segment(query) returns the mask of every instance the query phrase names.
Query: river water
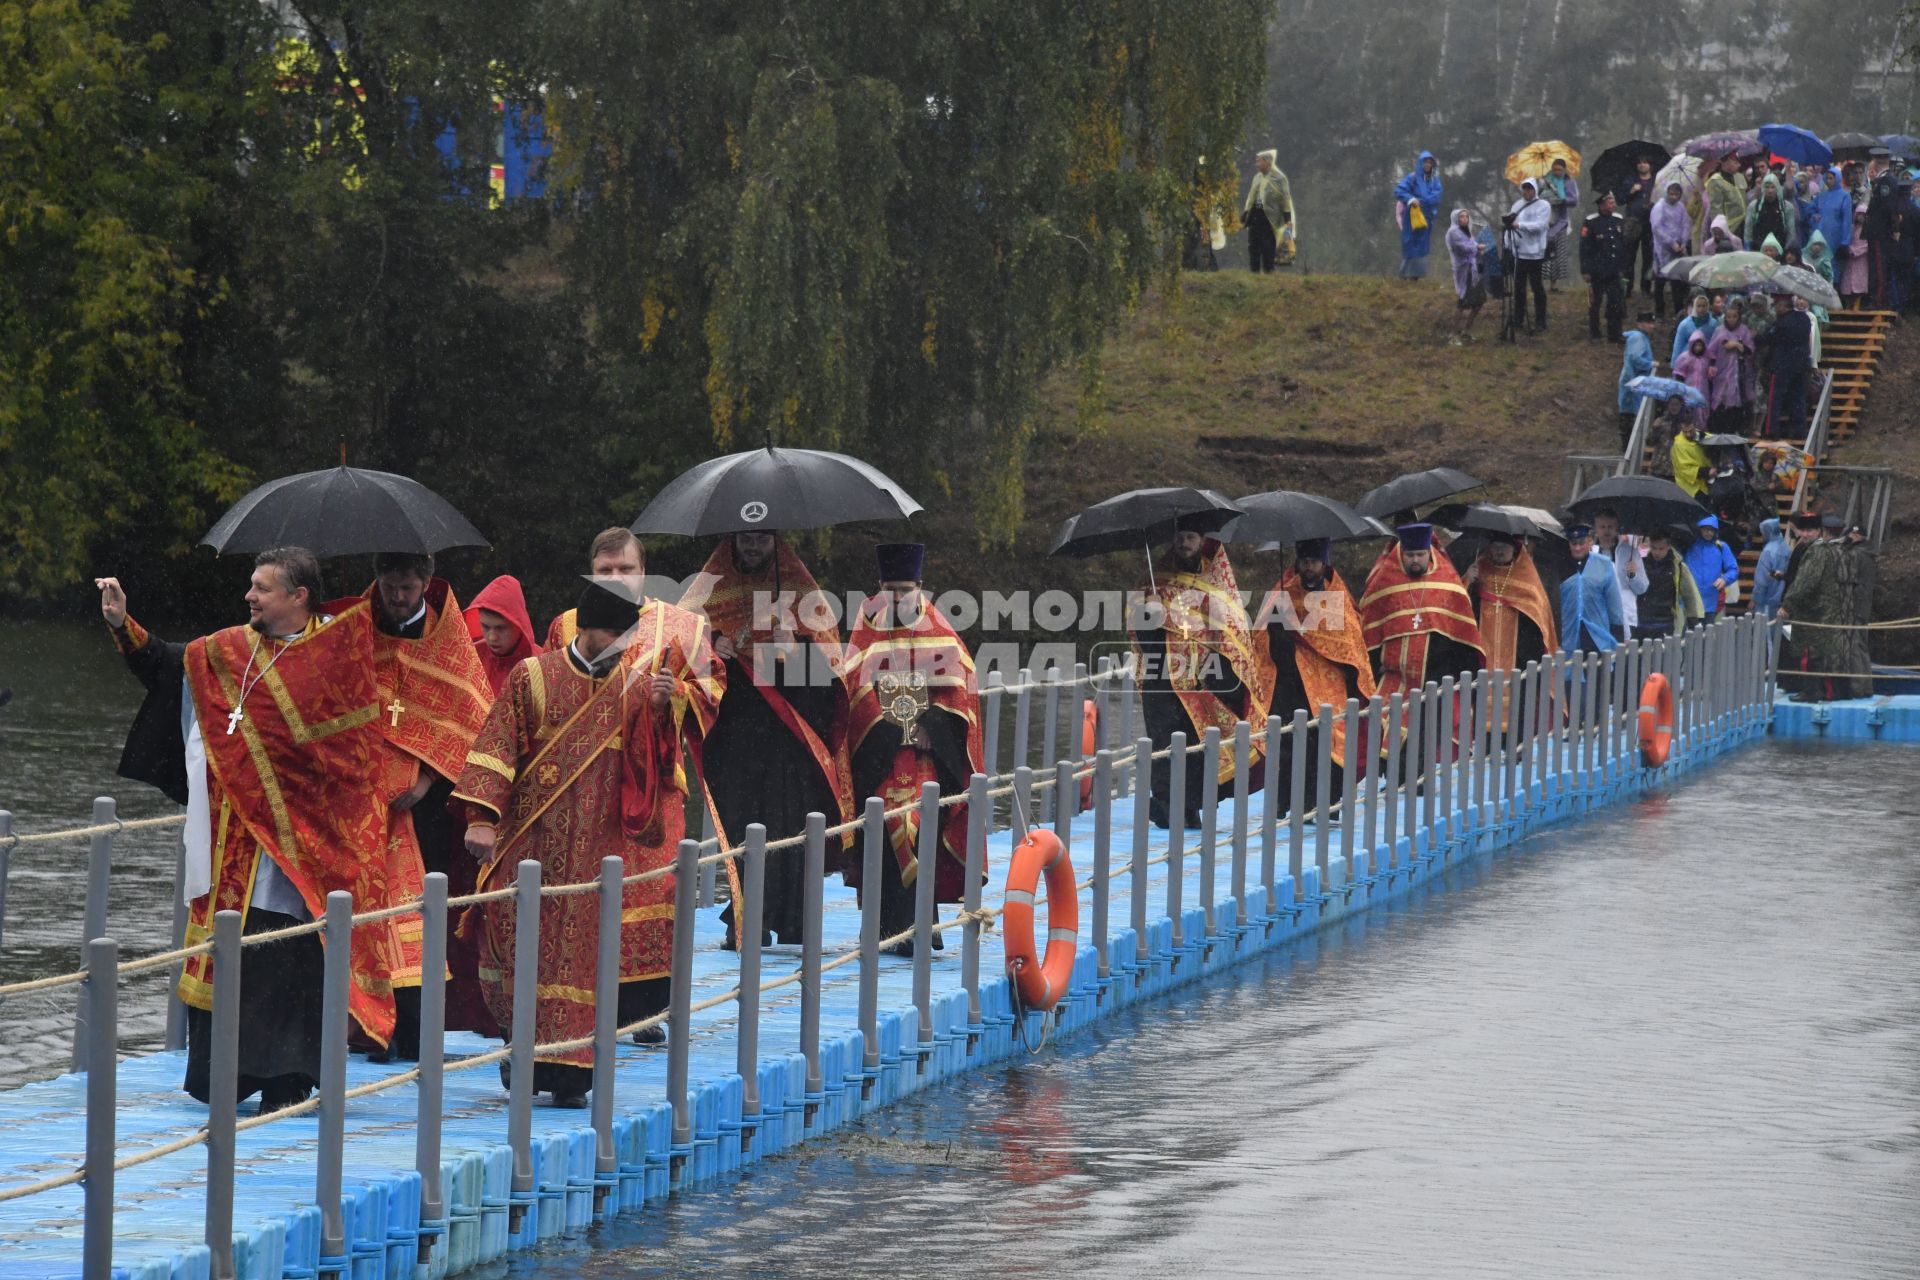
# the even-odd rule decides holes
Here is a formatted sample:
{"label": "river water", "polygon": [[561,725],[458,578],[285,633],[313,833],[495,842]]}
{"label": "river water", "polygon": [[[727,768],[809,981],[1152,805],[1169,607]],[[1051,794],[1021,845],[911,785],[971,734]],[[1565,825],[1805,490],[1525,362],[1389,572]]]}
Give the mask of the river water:
{"label": "river water", "polygon": [[[815,1274],[835,1270],[908,1277],[982,1268],[1001,1275],[1920,1276],[1920,920],[1912,749],[1766,741],[1673,788],[1452,872],[1448,892],[1424,892],[1003,1067],[948,1084],[726,1183],[482,1274],[524,1278]],[[84,822],[93,794],[119,795],[127,815],[170,811],[160,796],[111,776],[138,690],[94,629],[0,623],[0,685],[15,689],[0,717],[0,799],[23,832]],[[60,971],[78,964],[84,845],[16,849],[0,980]],[[168,832],[122,836],[116,852],[111,931],[135,951],[159,949],[170,926],[174,844]],[[0,1084],[64,1070],[71,996],[0,1003]],[[129,993],[123,1048],[158,1042],[162,983]]]}

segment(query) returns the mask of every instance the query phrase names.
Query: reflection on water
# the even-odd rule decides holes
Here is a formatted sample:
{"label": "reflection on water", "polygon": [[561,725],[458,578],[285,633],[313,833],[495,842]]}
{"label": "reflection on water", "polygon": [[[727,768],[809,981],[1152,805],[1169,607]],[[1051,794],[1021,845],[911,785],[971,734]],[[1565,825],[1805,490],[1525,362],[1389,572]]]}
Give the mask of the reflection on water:
{"label": "reflection on water", "polygon": [[1521,851],[1456,871],[1455,891],[1421,896],[992,1072],[953,1082],[831,1138],[593,1236],[494,1269],[519,1278],[846,1274],[1483,1276],[1913,1276],[1920,1262],[1920,933],[1908,749],[1764,743],[1664,795],[1536,839]]}

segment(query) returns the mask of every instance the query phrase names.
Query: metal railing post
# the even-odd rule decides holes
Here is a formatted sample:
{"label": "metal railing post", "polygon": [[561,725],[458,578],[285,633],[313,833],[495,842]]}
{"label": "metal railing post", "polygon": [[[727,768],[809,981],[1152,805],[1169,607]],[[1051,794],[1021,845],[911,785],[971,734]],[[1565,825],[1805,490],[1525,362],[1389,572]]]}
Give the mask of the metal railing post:
{"label": "metal railing post", "polygon": [[[1043,726],[1043,738],[1040,756],[1042,763],[1057,762],[1066,752],[1056,752],[1061,686],[1058,666],[1049,666],[1044,677],[1045,700]],[[1042,825],[1052,822],[1056,805],[1066,799],[1048,790],[1039,796],[1039,811],[1036,821]]]}
{"label": "metal railing post", "polygon": [[1410,858],[1416,858],[1419,850],[1419,794],[1424,784],[1425,706],[1421,690],[1414,688],[1402,694],[1406,718],[1401,785],[1401,833],[1408,839]]}
{"label": "metal railing post", "polygon": [[1453,676],[1446,676],[1440,681],[1437,696],[1438,700],[1434,726],[1435,740],[1435,766],[1434,809],[1439,821],[1448,823],[1451,837],[1450,814],[1453,791],[1453,757],[1456,749],[1457,707],[1457,682]]}
{"label": "metal railing post", "polygon": [[[165,997],[166,1015],[162,1046],[169,1051],[184,1048],[186,1044],[186,1005],[179,999],[178,992],[185,965],[183,961],[170,968],[170,979]],[[170,948],[176,950],[184,947],[188,916],[188,906],[184,893],[185,861],[185,836],[178,842],[173,890],[173,913]],[[5,854],[0,850],[0,916],[4,916]]]}
{"label": "metal railing post", "polygon": [[215,913],[212,952],[213,992],[209,1053],[209,1097],[204,1238],[210,1253],[210,1280],[234,1280],[233,1235],[233,1202],[235,1167],[235,1134],[238,1081],[239,1000],[243,953],[243,915],[235,909]]}
{"label": "metal railing post", "polygon": [[[962,978],[968,999],[967,1016],[969,1028],[982,1026],[983,1017],[980,999],[980,942],[981,922],[975,917],[981,906],[981,885],[986,864],[987,819],[990,805],[988,775],[974,772],[969,779],[968,817],[965,877],[962,906],[967,918],[963,931]],[[975,1049],[977,1033],[969,1031],[968,1053]]]}
{"label": "metal railing post", "polygon": [[[620,957],[623,926],[624,860],[615,854],[602,858],[597,899],[597,918],[594,1033],[591,1093],[591,1121],[596,1137],[596,1177],[618,1174],[618,1159],[612,1129],[619,1017]],[[594,1206],[596,1214],[602,1209],[608,1184],[597,1181]]]}
{"label": "metal railing post", "polygon": [[1366,789],[1364,812],[1363,843],[1368,855],[1370,872],[1377,874],[1385,864],[1376,865],[1382,792],[1379,776],[1384,728],[1382,722],[1384,703],[1377,693],[1369,698],[1367,706],[1363,754]]}
{"label": "metal railing post", "polygon": [[691,998],[700,852],[700,842],[685,838],[679,844],[675,863],[674,892],[675,912],[670,976],[667,1093],[672,1112],[670,1180],[678,1181],[688,1159],[694,1138],[689,1088]]}
{"label": "metal railing post", "polygon": [[1249,835],[1252,741],[1252,726],[1243,718],[1236,723],[1234,738],[1234,796],[1231,841],[1230,892],[1235,904],[1235,925],[1243,927],[1249,922],[1249,915],[1246,904],[1246,876]]}
{"label": "metal railing post", "polygon": [[1000,720],[1002,712],[1004,680],[998,669],[989,672],[986,677],[986,685],[982,695],[983,737],[983,767],[987,776],[995,776],[997,772],[998,750],[1000,738]]}
{"label": "metal railing post", "polygon": [[1395,691],[1386,700],[1384,726],[1386,753],[1383,768],[1381,809],[1382,813],[1382,844],[1386,851],[1386,864],[1390,870],[1398,867],[1397,850],[1401,781],[1404,770],[1404,734],[1401,727],[1406,704],[1401,693]]}
{"label": "metal railing post", "polygon": [[1113,786],[1113,751],[1103,745],[1094,757],[1093,787],[1094,805],[1092,890],[1092,934],[1097,957],[1097,975],[1102,981],[1111,977],[1109,946],[1110,898]]}
{"label": "metal railing post", "polygon": [[1320,892],[1327,893],[1333,888],[1330,882],[1332,733],[1332,707],[1323,702],[1317,709],[1315,741],[1315,801],[1313,810],[1315,831],[1315,864],[1318,870]]}
{"label": "metal railing post", "polygon": [[320,1256],[323,1266],[330,1260],[345,1261],[347,1253],[342,1198],[342,1179],[344,1136],[344,1102],[349,1012],[348,1003],[353,903],[351,892],[336,889],[327,895],[325,919],[323,1001],[317,1147],[316,1197],[321,1216]]}
{"label": "metal railing post", "polygon": [[1293,901],[1300,901],[1304,894],[1304,825],[1306,809],[1306,776],[1308,761],[1308,714],[1305,708],[1295,708],[1290,733],[1291,752],[1289,785],[1288,838],[1288,866],[1293,885]]}
{"label": "metal railing post", "polygon": [[863,814],[862,874],[858,1013],[863,1045],[863,1067],[862,1098],[870,1097],[881,1066],[878,1030],[878,975],[880,930],[882,857],[886,856],[885,805],[880,797],[868,797]]}
{"label": "metal railing post", "polygon": [[118,945],[110,938],[98,937],[87,942],[83,999],[89,1007],[89,1030],[86,1093],[83,1234],[83,1276],[88,1280],[110,1280],[112,1275],[118,1052]]}
{"label": "metal railing post", "polygon": [[[446,1216],[441,1175],[441,1130],[443,1113],[445,1008],[447,964],[448,882],[446,874],[435,871],[424,876],[422,902],[422,981],[420,992],[415,1166],[421,1180],[420,1225],[444,1228]],[[432,1236],[423,1232],[418,1241],[418,1261],[425,1263],[431,1254]],[[606,1090],[609,1122],[604,1153],[611,1157],[611,1083]],[[602,1093],[596,1073],[594,1096],[597,1119]],[[609,858],[617,869],[620,859]],[[617,1170],[617,1163],[601,1172]]]}
{"label": "metal railing post", "polygon": [[[736,1069],[742,1080],[742,1120],[757,1120],[761,1113],[758,1073],[758,1048],[762,949],[765,897],[766,830],[764,824],[750,823],[745,832],[742,893],[745,898],[744,909],[736,906],[736,918],[740,923],[736,1042]],[[750,1151],[753,1129],[743,1124],[740,1134],[741,1151]],[[866,892],[878,898],[878,883]]]}
{"label": "metal railing post", "polygon": [[[711,907],[717,904],[718,894],[719,862],[702,862],[697,867],[697,895],[696,902],[698,907]],[[700,842],[703,847],[716,852],[723,842],[716,830],[713,811],[710,805],[701,804],[701,833]],[[736,917],[740,904],[733,904]]]}
{"label": "metal railing post", "polygon": [[1282,815],[1279,776],[1279,748],[1287,729],[1281,716],[1270,714],[1266,721],[1265,748],[1262,765],[1263,790],[1260,881],[1265,891],[1266,914],[1271,918],[1276,908],[1277,853],[1279,823]]}
{"label": "metal railing post", "polygon": [[[4,945],[4,932],[11,852],[13,845],[13,814],[7,810],[0,810],[0,945]],[[179,1047],[169,1043],[169,1048]],[[175,980],[177,986],[178,976],[176,971]]]}
{"label": "metal railing post", "polygon": [[509,1233],[519,1233],[526,1210],[534,1205],[536,1173],[532,1149],[532,1103],[534,1085],[539,973],[539,944],[541,863],[523,858],[516,867],[514,977],[511,1017],[509,1108],[508,1125],[512,1162]]}
{"label": "metal railing post", "polygon": [[1145,768],[1152,749],[1150,739],[1141,736],[1134,743],[1135,761],[1134,776],[1140,785],[1136,786],[1132,805],[1133,825],[1132,859],[1129,866],[1130,886],[1130,926],[1134,933],[1135,949],[1135,986],[1143,983],[1150,952],[1147,934],[1148,868],[1151,824]]}
{"label": "metal railing post", "polygon": [[1016,768],[1030,764],[1031,694],[1034,681],[1031,670],[1023,667],[1018,674],[1019,683],[1015,695],[1015,732],[1013,764]]}
{"label": "metal railing post", "polygon": [[1211,939],[1219,935],[1215,914],[1216,856],[1219,798],[1219,766],[1222,742],[1222,736],[1218,726],[1208,726],[1202,737],[1201,819],[1199,849],[1199,883],[1198,894],[1202,911],[1204,937]]}
{"label": "metal railing post", "polygon": [[1169,821],[1166,903],[1166,913],[1172,924],[1172,948],[1175,953],[1173,963],[1177,969],[1179,951],[1184,945],[1182,911],[1185,847],[1186,734],[1177,731],[1172,734],[1169,749],[1168,817]]}
{"label": "metal railing post", "polygon": [[931,961],[936,911],[935,890],[940,852],[940,792],[938,782],[923,782],[919,803],[919,822],[917,848],[917,873],[915,881],[914,949],[912,963],[913,998],[918,1014],[918,1042],[922,1049],[917,1061],[917,1072],[924,1075],[927,1064],[927,1053],[935,1038],[931,1004]]}
{"label": "metal railing post", "polygon": [[1342,789],[1340,801],[1340,849],[1347,883],[1351,883],[1354,877],[1360,760],[1359,749],[1361,732],[1358,699],[1349,698],[1342,712]]}
{"label": "metal railing post", "polygon": [[[1118,742],[1123,743],[1133,740],[1133,724],[1136,701],[1135,673],[1130,656],[1120,675],[1119,724]],[[1122,795],[1132,794],[1139,789],[1140,780],[1148,776],[1139,772],[1147,766],[1143,755],[1124,765],[1121,780]]]}
{"label": "metal railing post", "polygon": [[803,938],[802,945],[800,1050],[806,1062],[804,1124],[811,1127],[819,1103],[813,1100],[824,1097],[824,1081],[820,1050],[821,976],[823,933],[823,890],[825,870],[825,816],[815,810],[807,815],[803,853]]}
{"label": "metal railing post", "polygon": [[[113,831],[104,831],[90,837],[82,943],[83,955],[92,941],[106,936],[109,887],[113,847]],[[88,1002],[82,998],[76,1008],[71,1066],[76,1072],[85,1070],[88,1059]],[[92,825],[117,823],[114,798],[102,796],[93,801]]]}
{"label": "metal railing post", "polygon": [[1431,844],[1437,814],[1437,793],[1441,779],[1440,751],[1443,708],[1440,701],[1440,688],[1437,682],[1427,681],[1421,692],[1423,733],[1422,762],[1423,766],[1422,803],[1423,828]]}

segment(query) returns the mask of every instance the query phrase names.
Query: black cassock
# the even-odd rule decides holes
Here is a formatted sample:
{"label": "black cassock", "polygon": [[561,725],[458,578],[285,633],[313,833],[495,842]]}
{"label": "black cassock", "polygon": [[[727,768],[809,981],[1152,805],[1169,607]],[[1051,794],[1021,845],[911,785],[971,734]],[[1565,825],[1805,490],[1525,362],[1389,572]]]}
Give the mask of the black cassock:
{"label": "black cassock", "polygon": [[[263,1105],[296,1098],[317,1086],[322,1020],[323,947],[315,933],[244,948],[241,967],[238,1049],[239,1080],[235,1102],[262,1091]],[[179,804],[187,803],[187,778],[181,717],[185,646],[150,637],[144,647],[127,655],[128,666],[147,690],[124,747],[118,774],[156,787]],[[187,1006],[188,1054],[184,1090],[199,1101],[209,1102],[211,1013]],[[242,932],[255,935],[303,923],[294,917],[249,905]]]}
{"label": "black cassock", "polygon": [[[769,842],[804,833],[807,813],[822,812],[829,827],[840,824],[840,811],[834,790],[805,744],[783,723],[754,683],[752,668],[736,659],[726,659],[726,689],[701,755],[704,776],[727,846],[742,845],[749,824],[763,823]],[[769,854],[765,863],[763,927],[785,944],[801,942],[805,883],[803,850],[795,848]],[[821,740],[830,745],[839,688],[837,682],[813,683],[797,678],[794,684],[779,683],[778,691]],[[804,637],[795,642],[806,647],[807,665],[795,672],[818,670],[825,660]],[[828,869],[836,865],[838,844],[828,840]],[[721,918],[731,926],[733,909],[730,904]]]}
{"label": "black cassock", "polygon": [[[967,726],[963,719],[937,706],[929,706],[916,722],[926,729],[932,744],[931,754],[942,798],[965,791],[972,772],[967,751]],[[891,772],[904,736],[898,724],[882,719],[871,728],[852,760],[853,792],[863,805],[865,798],[878,795]],[[913,927],[915,920],[915,888],[904,884],[898,859],[890,845],[881,856],[881,937],[890,937]],[[960,901],[959,893],[939,893],[944,865],[954,861],[942,846],[932,866],[921,869],[935,877],[936,901]],[[847,861],[843,877],[850,886],[862,888],[863,863],[857,846]],[[959,874],[948,873],[944,881],[952,886],[964,884],[964,867]]]}
{"label": "black cassock", "polygon": [[[1188,829],[1199,827],[1204,780],[1204,754],[1194,748],[1200,738],[1188,712],[1166,675],[1165,632],[1160,628],[1144,628],[1134,633],[1145,671],[1151,673],[1140,680],[1141,705],[1146,731],[1156,754],[1168,747],[1174,733],[1184,733],[1189,751],[1186,758],[1183,806]],[[1170,827],[1170,756],[1153,760],[1150,772],[1150,814],[1155,826]],[[1245,715],[1246,692],[1237,675],[1222,657],[1217,670],[1204,678],[1205,687],[1239,714]],[[1232,782],[1221,782],[1217,798],[1224,799],[1232,795]],[[1222,753],[1231,751],[1231,741],[1222,742]]]}
{"label": "black cassock", "polygon": [[[1298,635],[1279,621],[1267,624],[1268,642],[1276,673],[1270,712],[1290,725],[1296,710],[1305,710],[1310,721],[1317,717],[1319,708],[1313,705],[1300,677],[1294,650]],[[1306,731],[1305,808],[1311,811],[1317,799],[1317,764],[1320,748],[1320,726],[1314,725]],[[1289,731],[1280,740],[1276,778],[1282,804],[1290,807],[1294,744],[1293,734]],[[1346,691],[1340,704],[1334,708],[1336,714],[1344,714],[1345,698],[1359,699],[1364,707],[1367,700],[1361,695],[1357,670],[1342,664]],[[1335,799],[1344,793],[1344,772],[1342,760],[1336,756],[1331,763],[1329,797]],[[1355,751],[1364,752],[1366,742],[1364,725]]]}

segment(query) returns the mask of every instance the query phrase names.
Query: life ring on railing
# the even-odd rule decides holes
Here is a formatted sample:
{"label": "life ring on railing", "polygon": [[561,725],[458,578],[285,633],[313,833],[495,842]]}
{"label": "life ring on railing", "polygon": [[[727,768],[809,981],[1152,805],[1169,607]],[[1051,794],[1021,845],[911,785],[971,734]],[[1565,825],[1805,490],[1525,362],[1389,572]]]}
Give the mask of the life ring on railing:
{"label": "life ring on railing", "polygon": [[[1053,1008],[1069,986],[1077,953],[1078,893],[1069,857],[1058,837],[1050,831],[1038,829],[1031,831],[1013,852],[1007,879],[1003,912],[1003,942],[1008,972],[1025,1007],[1044,1011]],[[1034,934],[1035,894],[1043,874],[1047,885],[1049,932],[1044,961],[1037,956]]]}
{"label": "life ring on railing", "polygon": [[1647,677],[1642,689],[1638,711],[1638,737],[1643,766],[1654,768],[1664,765],[1669,757],[1674,721],[1674,698],[1670,684],[1663,674],[1656,671]]}
{"label": "life ring on railing", "polygon": [[[1096,703],[1090,699],[1083,705],[1082,718],[1081,752],[1083,760],[1091,760],[1098,748],[1098,712]],[[1079,789],[1079,805],[1083,812],[1090,808],[1093,792],[1093,777],[1090,773],[1081,779]]]}

